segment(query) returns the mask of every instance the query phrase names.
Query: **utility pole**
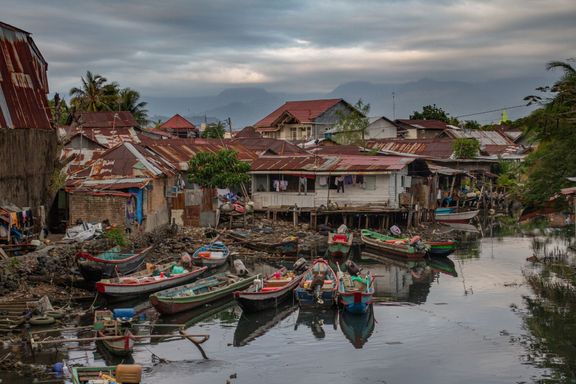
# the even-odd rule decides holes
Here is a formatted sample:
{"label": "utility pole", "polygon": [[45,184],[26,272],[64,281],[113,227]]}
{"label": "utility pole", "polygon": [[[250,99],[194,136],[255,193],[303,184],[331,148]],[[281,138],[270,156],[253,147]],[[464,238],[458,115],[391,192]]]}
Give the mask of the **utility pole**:
{"label": "utility pole", "polygon": [[232,128],[231,119],[229,116],[226,120],[227,123],[229,128],[230,136],[232,139]]}
{"label": "utility pole", "polygon": [[395,91],[392,92],[393,109],[393,120],[397,120],[394,118],[396,117],[395,112]]}

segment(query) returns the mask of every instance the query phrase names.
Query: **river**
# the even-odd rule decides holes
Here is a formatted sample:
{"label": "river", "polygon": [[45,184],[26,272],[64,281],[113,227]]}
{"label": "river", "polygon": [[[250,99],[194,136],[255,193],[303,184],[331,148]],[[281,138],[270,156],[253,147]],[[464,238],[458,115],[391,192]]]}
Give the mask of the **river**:
{"label": "river", "polygon": [[[539,257],[564,252],[566,241],[548,235],[538,237],[513,235],[501,237],[468,238],[448,260],[431,263],[382,258],[377,261],[356,255],[357,262],[374,275],[378,300],[366,316],[353,316],[336,311],[314,312],[302,311],[290,303],[272,312],[246,315],[231,301],[192,313],[161,320],[170,323],[188,323],[187,333],[210,333],[210,339],[203,346],[210,360],[202,360],[199,351],[189,341],[177,340],[136,346],[133,360],[145,366],[145,383],[293,383],[302,380],[308,383],[486,383],[573,382],[576,357],[576,325],[573,307],[563,307],[561,300],[551,301],[535,282],[529,283],[525,276],[553,276],[558,281],[559,272],[527,260],[536,253]],[[67,357],[75,364],[104,365],[104,357],[89,344],[82,351],[71,351]],[[59,358],[52,354],[44,357],[46,363]],[[564,256],[558,258],[567,265],[571,258]]]}

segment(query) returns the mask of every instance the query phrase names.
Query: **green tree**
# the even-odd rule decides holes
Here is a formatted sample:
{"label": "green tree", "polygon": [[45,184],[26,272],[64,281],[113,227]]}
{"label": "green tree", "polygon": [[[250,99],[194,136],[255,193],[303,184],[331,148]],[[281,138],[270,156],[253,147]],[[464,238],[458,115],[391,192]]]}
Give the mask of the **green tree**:
{"label": "green tree", "polygon": [[249,170],[250,172],[250,165],[239,160],[237,156],[237,152],[233,150],[221,150],[215,153],[207,152],[201,152],[195,155],[189,162],[189,172],[188,177],[190,182],[197,184],[204,188],[222,188],[238,186],[242,184],[247,183],[250,179]]}
{"label": "green tree", "polygon": [[541,205],[562,188],[569,186],[567,176],[574,176],[574,164],[576,164],[576,123],[574,119],[576,112],[576,69],[572,66],[573,58],[565,62],[554,61],[547,64],[547,70],[561,69],[563,73],[561,78],[550,87],[541,87],[537,89],[545,94],[542,96],[529,96],[524,99],[543,106],[534,112],[524,120],[526,131],[532,140],[540,142],[537,149],[526,158],[527,180],[524,196],[527,202],[534,205]]}
{"label": "green tree", "polygon": [[475,120],[466,120],[464,123],[464,128],[466,129],[470,129],[479,130],[482,128],[480,124]]}
{"label": "green tree", "polygon": [[122,88],[118,93],[116,100],[118,104],[118,110],[123,111],[127,111],[131,112],[135,119],[141,127],[147,126],[148,122],[147,110],[144,108],[148,105],[146,102],[140,101],[140,93],[130,88]]}
{"label": "green tree", "polygon": [[454,154],[457,159],[471,159],[476,157],[479,153],[480,145],[478,140],[473,138],[458,138],[453,143],[453,150]]}
{"label": "green tree", "polygon": [[339,119],[335,125],[336,135],[334,136],[336,141],[340,144],[363,144],[366,130],[369,124],[369,121],[367,116],[370,110],[370,104],[365,104],[360,98],[351,111],[344,111],[340,110],[336,112]]}
{"label": "green tree", "polygon": [[442,121],[448,124],[451,124],[455,122],[457,126],[457,121],[450,117],[448,113],[444,111],[441,107],[437,107],[435,103],[432,105],[427,105],[423,107],[421,112],[415,111],[414,110],[413,114],[408,118],[416,120],[437,120]]}
{"label": "green tree", "polygon": [[219,121],[217,122],[208,124],[206,128],[202,133],[201,137],[204,138],[224,138],[225,131],[225,127],[223,122]]}
{"label": "green tree", "polygon": [[108,103],[107,96],[104,89],[107,79],[98,74],[93,74],[89,71],[86,71],[86,76],[81,77],[82,86],[79,88],[74,86],[70,91],[71,101],[71,105],[75,107],[77,111],[94,112],[111,109]]}
{"label": "green tree", "polygon": [[60,94],[56,93],[53,98],[48,100],[48,103],[50,108],[53,121],[57,126],[65,125],[68,123],[68,119],[70,114],[70,109],[67,104],[65,100],[60,98]]}
{"label": "green tree", "polygon": [[131,112],[137,122],[143,127],[148,124],[148,119],[146,107],[147,103],[140,100],[140,93],[130,88],[121,88],[117,82],[108,82],[106,78],[98,74],[87,71],[85,76],[81,77],[82,87],[74,87],[70,90],[71,104],[77,111],[84,112],[113,111],[126,111]]}

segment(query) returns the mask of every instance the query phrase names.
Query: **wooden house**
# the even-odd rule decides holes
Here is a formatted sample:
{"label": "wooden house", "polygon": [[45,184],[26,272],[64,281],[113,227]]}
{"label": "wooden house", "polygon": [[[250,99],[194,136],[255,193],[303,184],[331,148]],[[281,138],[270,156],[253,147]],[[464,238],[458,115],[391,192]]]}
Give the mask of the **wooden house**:
{"label": "wooden house", "polygon": [[354,110],[354,107],[342,99],[324,99],[319,100],[289,101],[256,123],[254,127],[263,137],[294,141],[299,140],[319,139],[324,137],[324,133],[335,125],[340,119],[340,113],[348,113]]}

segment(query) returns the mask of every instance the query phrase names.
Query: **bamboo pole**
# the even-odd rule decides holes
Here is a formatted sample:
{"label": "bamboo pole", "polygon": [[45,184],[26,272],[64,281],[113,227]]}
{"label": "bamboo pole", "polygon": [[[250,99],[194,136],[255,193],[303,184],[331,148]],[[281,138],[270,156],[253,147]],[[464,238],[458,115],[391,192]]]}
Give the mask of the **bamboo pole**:
{"label": "bamboo pole", "polygon": [[127,337],[138,340],[141,339],[156,339],[174,337],[182,337],[187,339],[197,337],[202,338],[202,341],[195,341],[200,344],[201,344],[209,339],[209,335],[205,334],[187,334],[180,330],[180,335],[138,335],[124,336],[124,335],[97,337],[80,338],[70,339],[59,339],[47,340],[35,341],[31,338],[31,344],[36,345],[49,344],[53,344],[71,342],[93,341],[112,340],[116,340],[121,339]]}

